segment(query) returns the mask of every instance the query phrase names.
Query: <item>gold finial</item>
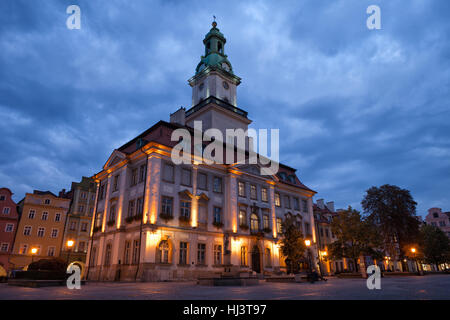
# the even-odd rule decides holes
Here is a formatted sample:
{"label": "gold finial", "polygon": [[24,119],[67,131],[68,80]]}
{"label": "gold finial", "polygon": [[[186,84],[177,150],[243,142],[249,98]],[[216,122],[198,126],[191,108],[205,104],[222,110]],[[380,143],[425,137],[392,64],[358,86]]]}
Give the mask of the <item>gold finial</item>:
{"label": "gold finial", "polygon": [[215,20],[216,20],[216,17],[213,15],[214,20],[212,24],[213,28],[216,28],[217,24]]}

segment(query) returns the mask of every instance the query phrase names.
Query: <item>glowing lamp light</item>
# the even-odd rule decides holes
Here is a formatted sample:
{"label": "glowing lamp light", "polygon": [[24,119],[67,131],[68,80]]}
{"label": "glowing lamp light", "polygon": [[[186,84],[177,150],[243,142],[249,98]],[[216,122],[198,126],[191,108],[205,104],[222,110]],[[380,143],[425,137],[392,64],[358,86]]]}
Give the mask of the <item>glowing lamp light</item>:
{"label": "glowing lamp light", "polygon": [[311,241],[307,239],[306,241],[305,239],[305,244],[308,248],[311,244]]}
{"label": "glowing lamp light", "polygon": [[416,252],[416,249],[415,248],[411,248],[411,252],[414,253]]}
{"label": "glowing lamp light", "polygon": [[67,247],[71,248],[72,246],[73,248],[74,242],[73,240],[72,240],[68,240],[67,243]]}
{"label": "glowing lamp light", "polygon": [[32,248],[31,251],[32,254],[36,254],[38,250],[37,248]]}

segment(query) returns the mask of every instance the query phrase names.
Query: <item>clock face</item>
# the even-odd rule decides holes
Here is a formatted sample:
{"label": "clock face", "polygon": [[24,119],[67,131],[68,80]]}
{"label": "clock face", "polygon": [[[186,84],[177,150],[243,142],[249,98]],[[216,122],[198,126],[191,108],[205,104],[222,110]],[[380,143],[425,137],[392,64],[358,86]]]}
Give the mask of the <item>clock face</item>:
{"label": "clock face", "polygon": [[222,64],[222,68],[227,71],[230,71],[230,68],[228,64],[224,62]]}
{"label": "clock face", "polygon": [[226,88],[226,91],[229,87],[228,83],[225,81],[223,81],[223,86],[225,90]]}

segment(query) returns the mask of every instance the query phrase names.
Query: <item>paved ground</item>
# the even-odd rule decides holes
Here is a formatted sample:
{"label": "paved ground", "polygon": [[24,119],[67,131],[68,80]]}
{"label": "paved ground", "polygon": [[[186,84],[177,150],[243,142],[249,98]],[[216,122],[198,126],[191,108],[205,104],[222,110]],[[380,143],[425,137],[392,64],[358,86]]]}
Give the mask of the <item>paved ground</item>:
{"label": "paved ground", "polygon": [[450,299],[450,275],[429,275],[421,277],[416,276],[381,278],[381,290],[367,290],[365,279],[344,279],[330,278],[327,282],[305,283],[268,283],[261,281],[259,286],[243,287],[213,287],[199,286],[192,282],[127,283],[90,283],[85,285],[79,290],[70,290],[64,287],[29,288],[10,286],[6,284],[0,284],[0,300],[11,299],[121,299],[177,299],[209,300],[215,299],[327,299]]}

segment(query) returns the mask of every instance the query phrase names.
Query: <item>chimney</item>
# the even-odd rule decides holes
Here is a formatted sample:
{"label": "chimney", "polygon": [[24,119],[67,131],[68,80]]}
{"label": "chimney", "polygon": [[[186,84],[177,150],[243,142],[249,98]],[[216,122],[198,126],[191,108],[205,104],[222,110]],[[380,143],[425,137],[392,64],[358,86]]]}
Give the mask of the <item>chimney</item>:
{"label": "chimney", "polygon": [[184,107],[180,107],[177,111],[171,114],[170,115],[170,123],[174,123],[177,124],[184,126],[185,124],[185,113],[186,109]]}
{"label": "chimney", "polygon": [[322,209],[324,209],[325,205],[324,204],[324,199],[318,199],[316,202],[317,206]]}
{"label": "chimney", "polygon": [[332,202],[328,202],[327,201],[326,206],[328,209],[329,210],[332,212],[335,212],[334,203],[334,201],[330,201]]}

